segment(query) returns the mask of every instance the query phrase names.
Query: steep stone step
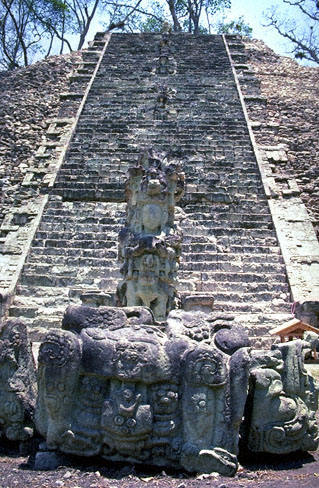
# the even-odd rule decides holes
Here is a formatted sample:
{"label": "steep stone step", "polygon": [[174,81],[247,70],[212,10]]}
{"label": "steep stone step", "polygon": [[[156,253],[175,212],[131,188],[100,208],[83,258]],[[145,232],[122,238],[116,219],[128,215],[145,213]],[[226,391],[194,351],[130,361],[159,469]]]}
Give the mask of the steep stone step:
{"label": "steep stone step", "polygon": [[230,221],[232,223],[240,223],[244,221],[259,222],[264,222],[271,223],[272,221],[271,215],[268,213],[240,213],[239,211],[231,213],[227,209],[223,212],[218,212],[209,205],[201,205],[190,205],[184,208],[187,219],[195,220],[199,220],[205,218],[213,219],[214,217],[218,217],[218,223],[224,225]]}
{"label": "steep stone step", "polygon": [[240,283],[245,285],[255,284],[253,285],[260,284],[269,286],[269,281],[271,281],[270,286],[274,285],[275,287],[280,283],[286,283],[286,276],[282,273],[276,273],[275,270],[268,272],[268,282],[264,284],[265,280],[264,273],[252,272],[237,272],[229,271],[207,270],[204,272],[195,270],[189,271],[181,269],[179,271],[179,279],[184,280],[186,279],[190,281],[208,283],[206,282],[221,283],[227,286],[228,283],[235,284]]}
{"label": "steep stone step", "polygon": [[[215,251],[217,251],[229,254],[228,250],[220,246],[239,245],[246,246],[254,243],[256,247],[265,246],[275,248],[277,247],[277,239],[274,237],[270,237],[264,234],[259,237],[253,236],[241,236],[236,234],[234,235],[226,234],[227,230],[224,230],[225,234],[217,236],[208,229],[200,229],[196,226],[192,234],[188,234],[184,233],[183,246],[188,245],[207,244],[212,243],[215,247]],[[198,251],[198,248],[191,249],[183,247],[183,255],[185,251],[185,256],[188,256],[189,252],[193,253]],[[200,237],[196,238],[196,231],[201,233]],[[188,258],[184,257],[186,261]]]}
{"label": "steep stone step", "polygon": [[[64,276],[55,276],[50,273],[49,275],[42,275],[38,274],[36,275],[24,273],[21,279],[21,285],[34,286],[62,288],[69,287],[89,287],[87,286],[103,289],[112,290],[116,290],[117,281],[112,279],[102,277],[97,275],[96,271],[86,274],[85,273],[72,276],[62,275]],[[68,272],[72,275],[73,271]]]}
{"label": "steep stone step", "polygon": [[[80,290],[106,290],[113,293],[120,278],[117,256],[117,235],[125,220],[124,185],[127,169],[138,160],[141,148],[150,147],[163,151],[173,150],[183,159],[186,178],[186,192],[176,213],[184,232],[179,289],[183,293],[209,292],[215,297],[215,308],[232,312],[243,327],[259,327],[265,332],[289,311],[289,292],[281,257],[271,219],[230,63],[221,36],[171,35],[172,54],[176,62],[173,73],[159,73],[158,65],[160,34],[113,34],[91,89],[35,239],[18,288],[11,316],[23,316],[30,327],[59,326],[65,307],[70,303],[80,303]],[[72,89],[75,98],[82,93],[82,84],[94,69],[103,46],[103,33],[83,54],[83,62],[73,77]],[[231,40],[234,57],[250,83],[240,41],[235,37]],[[158,94],[165,84],[170,94],[166,112],[158,110]],[[65,110],[74,110],[72,95],[65,102]]]}
{"label": "steep stone step", "polygon": [[97,277],[96,267],[99,269],[99,277],[114,279],[113,278],[119,279],[119,271],[118,267],[114,268],[110,268],[109,266],[102,266],[103,261],[95,259],[82,259],[78,258],[73,260],[73,265],[69,262],[68,264],[60,263],[60,264],[52,260],[51,263],[47,262],[35,263],[28,263],[24,271],[29,274],[34,276],[39,275],[51,275],[52,277],[75,276],[90,276]]}
{"label": "steep stone step", "polygon": [[[23,270],[26,271],[32,265],[43,267],[49,266],[50,268],[54,266],[72,268],[72,267],[77,268],[83,267],[94,268],[96,273],[96,268],[104,268],[106,259],[114,258],[114,254],[112,250],[112,256],[110,251],[105,253],[101,249],[99,254],[94,251],[96,250],[90,250],[93,256],[83,256],[83,254],[87,254],[89,250],[79,250],[83,252],[77,253],[77,250],[72,249],[72,252],[61,254],[52,254],[47,253],[45,248],[42,248],[42,253],[40,252],[35,253],[28,259],[28,263]],[[113,271],[108,264],[107,269],[109,269],[111,275]],[[117,248],[115,252],[117,256]],[[116,260],[115,265],[116,267]]]}
{"label": "steep stone step", "polygon": [[269,281],[265,283],[265,278],[264,274],[252,273],[237,273],[213,271],[209,272],[184,271],[180,269],[179,278],[180,283],[185,283],[185,281],[195,284],[197,288],[200,287],[197,291],[224,290],[242,290],[243,292],[251,290],[252,291],[263,291],[280,290],[285,293],[288,291],[288,286],[286,282],[285,276],[280,273],[268,273],[267,276]]}
{"label": "steep stone step", "polygon": [[106,251],[102,246],[98,247],[93,246],[89,248],[82,248],[72,247],[66,248],[62,247],[42,248],[33,248],[34,260],[38,259],[42,259],[43,262],[46,262],[50,260],[49,256],[63,256],[67,258],[89,257],[88,258],[94,257],[94,258],[98,257],[101,259],[115,261],[117,260],[117,248],[112,248]]}
{"label": "steep stone step", "polygon": [[83,248],[63,248],[59,247],[53,248],[42,248],[32,247],[32,259],[36,260],[41,259],[46,262],[48,256],[64,256],[67,258],[79,257],[98,258],[112,261],[117,259],[117,254],[114,250],[110,250],[106,251],[105,249],[101,248],[100,249],[94,248],[87,249]]}
{"label": "steep stone step", "polygon": [[[86,247],[86,243],[94,241],[97,242],[105,243],[105,248],[110,247],[112,242],[114,239],[114,235],[110,235],[107,231],[103,232],[94,232],[88,231],[86,233],[84,227],[82,231],[76,233],[64,231],[65,232],[55,232],[57,231],[50,232],[38,231],[36,238],[33,243],[33,245],[37,245],[38,242],[41,248],[41,243],[45,242],[45,246],[51,247],[62,247],[66,244],[71,243],[76,247]],[[121,229],[117,225],[117,230]]]}
{"label": "steep stone step", "polygon": [[228,221],[224,220],[219,220],[213,219],[212,221],[212,216],[209,214],[198,213],[197,215],[192,214],[188,220],[184,222],[183,227],[186,231],[196,225],[203,225],[207,228],[211,229],[212,233],[220,233],[225,230],[225,225],[227,221],[227,223],[227,227],[226,231],[232,232],[236,232],[244,234],[248,233],[252,236],[255,230],[255,232],[266,230],[266,235],[268,230],[272,231],[273,227],[272,219],[265,219],[257,221],[253,220],[235,220],[231,218]]}
{"label": "steep stone step", "polygon": [[229,260],[221,262],[217,260],[208,260],[198,261],[194,258],[194,254],[189,254],[189,261],[185,261],[185,257],[181,263],[180,270],[190,272],[188,271],[196,270],[196,272],[215,271],[246,273],[253,273],[270,274],[269,279],[273,279],[272,273],[281,273],[286,281],[285,272],[285,267],[283,264],[267,263],[256,263],[255,261],[243,264],[240,260],[236,260],[237,255],[233,261]]}
{"label": "steep stone step", "polygon": [[230,265],[240,263],[243,269],[246,266],[261,265],[266,267],[272,264],[281,266],[285,269],[283,258],[280,254],[243,254],[236,254],[215,252],[205,253],[199,253],[193,252],[188,254],[182,253],[181,260],[182,266],[193,265],[194,269],[199,266],[207,264],[209,267],[211,264],[228,264]]}
{"label": "steep stone step", "polygon": [[217,286],[214,287],[210,282],[207,287],[197,287],[188,281],[183,282],[179,280],[178,287],[178,291],[184,294],[209,293],[214,299],[214,308],[219,309],[219,304],[225,303],[229,303],[229,310],[236,311],[236,303],[255,304],[262,305],[268,304],[271,308],[272,311],[275,306],[277,311],[282,307],[283,312],[287,313],[290,309],[289,294],[286,290],[276,289],[266,290],[237,288],[224,288]]}
{"label": "steep stone step", "polygon": [[89,249],[105,249],[114,247],[114,241],[109,241],[105,239],[101,240],[91,239],[76,240],[70,239],[71,240],[63,239],[51,239],[43,240],[36,238],[33,242],[33,247],[56,248],[70,248],[82,249],[80,248]]}
{"label": "steep stone step", "polygon": [[[214,310],[232,313],[241,314],[245,315],[254,313],[255,314],[260,314],[264,316],[267,313],[271,313],[280,312],[290,314],[291,305],[286,299],[270,297],[269,301],[263,301],[261,300],[256,302],[252,301],[244,302],[238,302],[232,301],[232,294],[224,295],[218,294],[216,297],[214,304]],[[226,301],[223,301],[218,297],[226,299]],[[254,298],[258,297],[258,293]],[[285,319],[289,320],[290,317]],[[262,296],[265,296],[264,292]]]}

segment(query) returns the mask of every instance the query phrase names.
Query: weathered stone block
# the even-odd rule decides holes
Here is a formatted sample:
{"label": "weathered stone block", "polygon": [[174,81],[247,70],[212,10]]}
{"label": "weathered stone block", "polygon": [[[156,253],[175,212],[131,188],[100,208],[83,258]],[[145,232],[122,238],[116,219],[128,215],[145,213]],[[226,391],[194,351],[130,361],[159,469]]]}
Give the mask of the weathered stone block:
{"label": "weathered stone block", "polygon": [[311,344],[301,340],[274,346],[271,351],[251,350],[246,332],[233,325],[233,317],[226,314],[174,311],[169,314],[165,331],[154,324],[151,310],[142,307],[120,308],[104,307],[96,308],[84,307],[69,307],[63,319],[63,329],[51,330],[42,343],[39,354],[39,390],[36,417],[37,429],[45,437],[47,448],[65,453],[87,456],[100,455],[110,460],[143,463],[209,473],[214,471],[224,475],[233,475],[237,468],[239,432],[244,417],[242,430],[249,449],[259,452],[286,453],[300,449],[313,450],[318,446],[318,432],[315,416],[318,400],[318,387],[303,368],[303,356]]}
{"label": "weathered stone block", "polygon": [[[189,471],[218,472],[229,476],[236,471],[238,435],[245,404],[248,382],[250,358],[244,334],[233,334],[228,322],[200,313],[176,312],[169,317],[166,333],[153,324],[151,312],[145,308],[73,307],[67,310],[63,322],[63,330],[51,330],[42,343],[39,354],[39,390],[36,420],[38,430],[45,437],[48,448],[68,453],[89,456],[99,454],[111,460],[149,463],[162,466],[182,467]],[[229,342],[217,339],[222,330],[230,338]],[[223,350],[217,345],[222,342]]]}
{"label": "weathered stone block", "polygon": [[318,383],[307,373],[303,363],[305,353],[311,349],[311,342],[298,339],[294,341],[273,345],[271,351],[252,351],[249,401],[247,405],[247,412],[251,411],[246,420],[246,424],[248,428],[248,449],[257,452],[266,452],[278,454],[284,454],[295,451],[312,451],[317,449],[319,440],[318,427],[315,416],[318,405]]}
{"label": "weathered stone block", "polygon": [[0,330],[0,389],[1,393],[0,412],[0,424],[1,434],[10,440],[17,441],[24,441],[30,438],[33,434],[33,420],[36,396],[36,381],[35,368],[30,345],[27,334],[26,326],[20,320],[9,320],[3,324]]}

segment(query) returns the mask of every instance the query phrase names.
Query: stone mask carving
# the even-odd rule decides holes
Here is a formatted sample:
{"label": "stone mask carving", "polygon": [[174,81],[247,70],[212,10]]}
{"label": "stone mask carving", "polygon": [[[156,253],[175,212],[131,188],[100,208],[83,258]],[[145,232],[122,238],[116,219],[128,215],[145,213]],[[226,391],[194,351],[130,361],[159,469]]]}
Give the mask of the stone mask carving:
{"label": "stone mask carving", "polygon": [[174,207],[183,194],[184,188],[184,175],[181,171],[179,162],[171,157],[156,153],[154,150],[147,150],[141,156],[137,165],[130,169],[126,185],[127,215],[126,227],[120,232],[119,257],[123,264],[121,270],[124,277],[118,288],[119,303],[123,306],[146,306],[152,309],[156,320],[165,321],[168,312],[172,309],[176,292],[175,288],[177,271],[181,248],[182,235],[181,230],[174,224]]}

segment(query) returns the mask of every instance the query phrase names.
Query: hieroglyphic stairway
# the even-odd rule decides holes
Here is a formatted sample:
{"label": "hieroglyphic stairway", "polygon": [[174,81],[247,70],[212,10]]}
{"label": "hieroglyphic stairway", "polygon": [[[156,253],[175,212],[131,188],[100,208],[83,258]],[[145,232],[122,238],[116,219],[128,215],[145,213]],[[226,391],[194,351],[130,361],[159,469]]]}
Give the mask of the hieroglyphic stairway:
{"label": "hieroglyphic stairway", "polygon": [[182,34],[113,34],[93,76],[85,70],[76,76],[70,89],[76,99],[76,84],[81,82],[81,76],[91,80],[83,109],[54,184],[18,284],[16,297],[9,314],[20,317],[34,330],[58,325],[68,303],[79,303],[82,291],[99,290],[114,294],[120,277],[117,256],[118,233],[125,220],[124,184],[127,168],[137,160],[142,149],[152,147],[159,151],[172,152],[183,160],[186,182],[186,193],[180,204],[179,218],[184,234],[178,289],[182,297],[198,296],[197,304],[206,303],[205,294],[214,297],[214,309],[233,314],[236,321],[250,328],[252,336],[263,336],[272,327],[290,317],[290,296],[284,267],[254,152],[228,54],[222,36],[195,36]]}

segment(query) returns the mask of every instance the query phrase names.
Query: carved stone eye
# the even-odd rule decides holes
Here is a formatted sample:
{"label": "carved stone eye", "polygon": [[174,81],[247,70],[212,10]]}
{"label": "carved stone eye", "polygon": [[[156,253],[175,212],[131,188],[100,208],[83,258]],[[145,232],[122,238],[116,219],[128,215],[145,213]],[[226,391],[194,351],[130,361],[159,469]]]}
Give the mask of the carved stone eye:
{"label": "carved stone eye", "polygon": [[54,384],[51,382],[46,384],[46,389],[48,392],[52,392],[54,389]]}
{"label": "carved stone eye", "polygon": [[129,399],[130,401],[133,395],[133,392],[131,390],[127,389],[126,388],[123,392],[123,398],[128,401]]}
{"label": "carved stone eye", "polygon": [[210,362],[211,363],[205,363],[201,369],[200,372],[201,377],[203,381],[207,384],[214,382],[214,377],[217,367],[218,366],[214,363]]}
{"label": "carved stone eye", "polygon": [[130,429],[131,428],[135,427],[136,423],[136,420],[131,418],[132,419],[128,419],[127,421],[127,425]]}
{"label": "carved stone eye", "polygon": [[114,422],[117,425],[123,425],[124,423],[124,418],[122,416],[118,415],[116,417],[115,415]]}
{"label": "carved stone eye", "polygon": [[174,391],[169,391],[167,396],[169,397],[167,398],[174,399],[177,397],[177,393],[173,392]]}
{"label": "carved stone eye", "polygon": [[170,401],[168,397],[164,396],[160,399],[160,402],[164,404],[168,404]]}
{"label": "carved stone eye", "polygon": [[59,384],[58,382],[57,388],[59,392],[64,392],[66,388],[66,386],[64,382],[60,382]]}

